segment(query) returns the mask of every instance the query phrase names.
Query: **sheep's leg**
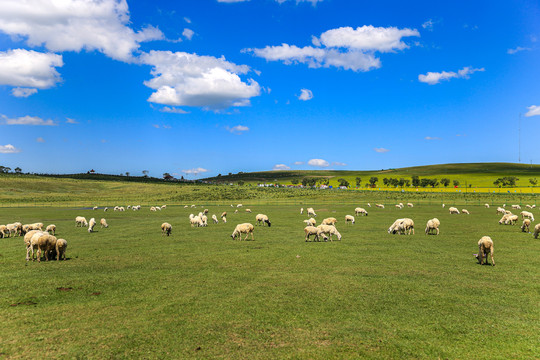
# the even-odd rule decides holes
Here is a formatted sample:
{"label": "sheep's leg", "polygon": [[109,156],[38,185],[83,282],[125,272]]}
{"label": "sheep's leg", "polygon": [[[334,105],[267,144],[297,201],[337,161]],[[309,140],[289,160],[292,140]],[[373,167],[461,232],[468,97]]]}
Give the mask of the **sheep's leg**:
{"label": "sheep's leg", "polygon": [[254,239],[253,230],[251,233],[252,241],[254,241]]}
{"label": "sheep's leg", "polygon": [[[493,248],[491,248],[490,253],[491,260],[492,262],[492,266],[495,266],[495,264],[493,256]],[[487,260],[487,255],[486,258]]]}
{"label": "sheep's leg", "polygon": [[30,244],[29,246],[28,244],[27,249],[26,261],[29,261],[30,260],[29,255],[31,248]]}

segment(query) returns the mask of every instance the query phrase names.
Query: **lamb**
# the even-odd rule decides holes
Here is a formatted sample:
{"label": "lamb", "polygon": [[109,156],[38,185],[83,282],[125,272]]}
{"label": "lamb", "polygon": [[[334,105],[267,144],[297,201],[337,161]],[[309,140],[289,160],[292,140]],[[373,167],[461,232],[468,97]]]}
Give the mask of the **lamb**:
{"label": "lamb", "polygon": [[520,214],[522,217],[522,219],[527,218],[532,219],[530,220],[535,221],[534,216],[531,212],[526,211],[522,211]]}
{"label": "lamb", "polygon": [[425,231],[426,235],[430,235],[432,233],[432,229],[433,230],[437,231],[435,235],[439,235],[439,230],[440,222],[437,218],[433,218],[433,219],[428,220]]}
{"label": "lamb", "polygon": [[323,225],[334,225],[337,223],[337,219],[333,217],[328,217],[330,218],[326,218],[320,223]]}
{"label": "lamb", "polygon": [[257,224],[260,225],[264,226],[265,222],[269,227],[271,226],[271,222],[269,220],[268,216],[264,214],[257,214],[256,217]]}
{"label": "lamb", "polygon": [[309,207],[311,208],[307,208],[307,215],[310,216],[317,216],[313,208]]}
{"label": "lamb", "polygon": [[51,235],[55,235],[56,227],[56,225],[52,224],[51,224],[46,227],[46,232],[50,233]]}
{"label": "lamb", "polygon": [[241,223],[243,224],[238,224],[235,228],[231,236],[231,237],[234,241],[238,235],[240,241],[241,239],[242,241],[242,234],[246,234],[246,236],[244,240],[248,240],[247,239],[250,233],[253,241],[254,239],[253,234],[254,226],[250,223]]}
{"label": "lamb", "polygon": [[484,261],[484,256],[486,259],[486,264],[488,264],[488,258],[487,260],[488,251],[491,257],[492,266],[496,266],[493,257],[494,249],[494,245],[492,239],[488,236],[483,236],[478,242],[479,249],[479,253],[475,255],[481,265],[483,265]]}
{"label": "lamb", "polygon": [[57,239],[56,244],[57,261],[61,261],[63,257],[64,262],[66,260],[66,256],[65,254],[67,247],[67,241],[64,239]]}
{"label": "lamb", "polygon": [[362,216],[368,216],[368,213],[364,208],[358,207],[353,211],[355,211],[355,215],[358,216],[360,214]]}
{"label": "lamb", "polygon": [[536,225],[534,229],[534,238],[537,239],[540,232],[540,223]]}
{"label": "lamb", "polygon": [[415,206],[411,203],[407,203],[407,206],[411,208]]}
{"label": "lamb", "polygon": [[309,226],[315,226],[316,222],[317,221],[313,218],[311,218],[303,221]]}
{"label": "lamb", "polygon": [[354,216],[350,215],[346,215],[345,218],[346,224],[349,224],[349,222],[354,225],[355,224],[355,220]]}
{"label": "lamb", "polygon": [[101,228],[106,227],[104,228],[108,228],[109,225],[108,224],[105,218],[101,218],[100,222]]}
{"label": "lamb", "polygon": [[468,214],[470,214],[468,210],[466,209],[462,209],[461,213],[462,212],[464,214],[470,215]]}
{"label": "lamb", "polygon": [[449,209],[449,213],[452,214],[460,214],[460,213],[458,209],[454,207],[450,207]]}
{"label": "lamb", "polygon": [[172,229],[172,225],[166,222],[165,222],[161,225],[162,235],[162,236],[166,234],[168,236],[170,236]]}
{"label": "lamb", "polygon": [[329,237],[330,241],[332,241],[332,235],[336,235],[337,239],[337,240],[341,241],[342,237],[338,230],[337,230],[335,226],[329,225],[324,225],[322,224],[316,227],[321,231],[321,232]]}
{"label": "lamb", "polygon": [[325,234],[323,234],[321,230],[316,227],[312,226],[307,226],[304,228],[305,236],[305,240],[306,242],[309,241],[309,237],[312,235],[315,235],[314,241],[320,241],[319,236],[322,235],[326,242],[327,240],[327,238]]}
{"label": "lamb", "polygon": [[85,217],[79,216],[77,216],[75,220],[76,220],[76,227],[84,227],[88,226],[88,223]]}
{"label": "lamb", "polygon": [[219,221],[218,220],[216,215],[214,213],[211,217],[214,223],[214,224],[218,224]]}
{"label": "lamb", "polygon": [[42,234],[38,239],[37,246],[38,250],[37,251],[37,259],[39,263],[41,260],[41,255],[43,251],[47,262],[49,259],[49,252],[56,249],[56,245],[57,239],[55,236],[48,234]]}
{"label": "lamb", "polygon": [[96,224],[96,222],[95,218],[91,218],[89,222],[88,228],[88,232],[91,233],[93,232],[93,229]]}
{"label": "lamb", "polygon": [[237,208],[234,212],[234,214],[237,214],[238,213],[238,209]]}
{"label": "lamb", "polygon": [[523,223],[521,227],[522,232],[529,232],[529,228],[531,223],[531,220],[529,219],[525,219],[524,218]]}

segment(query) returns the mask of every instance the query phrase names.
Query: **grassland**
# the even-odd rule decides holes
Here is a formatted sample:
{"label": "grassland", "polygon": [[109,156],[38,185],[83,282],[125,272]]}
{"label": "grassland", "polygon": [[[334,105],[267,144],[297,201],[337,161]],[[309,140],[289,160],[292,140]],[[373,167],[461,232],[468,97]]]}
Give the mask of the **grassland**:
{"label": "grassland", "polygon": [[[412,209],[369,209],[369,217],[358,218],[355,226],[345,226],[341,220],[355,208],[351,204],[314,200],[308,204],[315,206],[319,219],[335,215],[344,240],[337,242],[304,242],[302,217],[296,205],[251,202],[252,214],[233,214],[229,205],[209,205],[210,214],[229,211],[228,223],[211,224],[206,228],[190,228],[187,219],[188,213],[200,210],[173,205],[160,212],[105,212],[73,207],[40,207],[0,208],[0,223],[14,221],[56,223],[59,237],[69,240],[66,262],[26,263],[24,246],[20,238],[0,239],[0,357],[9,359],[30,358],[117,358],[174,359],[243,358],[258,359],[293,358],[297,359],[362,358],[536,359],[540,353],[540,309],[539,305],[540,241],[512,226],[499,226],[494,210],[474,205],[469,206],[470,216],[451,216],[439,206],[419,203]],[[272,227],[256,228],[254,241],[233,241],[229,236],[237,222],[253,221],[257,212],[267,213],[272,221]],[[479,266],[473,257],[478,239],[487,234],[494,238],[496,267]],[[416,221],[416,234],[411,236],[388,235],[385,230],[396,218],[409,216]],[[99,218],[105,215],[111,227],[91,234],[73,224],[76,215]],[[441,220],[441,236],[423,235],[423,224],[435,215]],[[159,227],[164,220],[174,225],[172,237],[161,237]],[[363,197],[356,205],[365,205]]]}

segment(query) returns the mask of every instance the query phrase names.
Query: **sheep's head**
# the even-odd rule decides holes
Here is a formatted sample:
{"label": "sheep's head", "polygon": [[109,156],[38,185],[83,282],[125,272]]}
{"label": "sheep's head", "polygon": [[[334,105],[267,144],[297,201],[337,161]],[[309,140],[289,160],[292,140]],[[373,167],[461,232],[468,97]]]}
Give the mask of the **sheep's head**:
{"label": "sheep's head", "polygon": [[268,225],[269,228],[271,226],[271,222],[268,220],[266,222]]}

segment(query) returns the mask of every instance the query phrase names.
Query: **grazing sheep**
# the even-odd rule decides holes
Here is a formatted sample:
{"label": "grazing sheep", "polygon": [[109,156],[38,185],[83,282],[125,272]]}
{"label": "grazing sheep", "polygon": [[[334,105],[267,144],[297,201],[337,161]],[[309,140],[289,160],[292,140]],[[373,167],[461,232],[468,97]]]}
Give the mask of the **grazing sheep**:
{"label": "grazing sheep", "polygon": [[485,208],[490,208],[490,205],[486,203],[485,205],[484,203]]}
{"label": "grazing sheep", "polygon": [[504,215],[506,211],[504,208],[500,207],[498,207],[496,213],[496,214],[500,214]]}
{"label": "grazing sheep", "polygon": [[104,228],[108,228],[109,225],[108,224],[105,218],[101,218],[100,222],[101,228],[106,227]]}
{"label": "grazing sheep", "polygon": [[540,232],[540,223],[536,225],[534,229],[534,238],[537,239]]}
{"label": "grazing sheep", "polygon": [[526,211],[522,211],[520,214],[522,218],[522,219],[527,218],[532,219],[530,220],[535,221],[534,216],[531,212]]}
{"label": "grazing sheep", "polygon": [[237,208],[234,212],[234,214],[237,214],[238,213],[238,209]]}
{"label": "grazing sheep", "polygon": [[218,224],[219,221],[218,220],[216,215],[214,213],[211,217],[214,223],[214,224]]}
{"label": "grazing sheep", "polygon": [[519,219],[517,215],[508,215],[508,216],[505,221],[505,225],[511,224],[509,225],[515,225],[518,220]]}
{"label": "grazing sheep", "polygon": [[400,219],[395,220],[393,224],[388,228],[388,233],[391,234],[395,234],[396,232],[396,230],[401,222],[405,219],[402,218]]}
{"label": "grazing sheep", "polygon": [[97,210],[98,208],[98,206],[94,206],[93,209],[93,210]]}
{"label": "grazing sheep", "polygon": [[[5,229],[7,230],[7,234],[10,238],[14,233],[13,237],[14,236],[18,233],[18,225],[15,223],[11,224],[9,224],[5,225]],[[3,237],[4,233],[4,231],[1,231],[0,237]]]}
{"label": "grazing sheep", "polygon": [[303,214],[304,210],[304,208],[301,208],[300,210],[300,214]]}
{"label": "grazing sheep", "polygon": [[192,203],[191,208],[195,208],[197,206],[193,204]]}
{"label": "grazing sheep", "polygon": [[206,227],[208,224],[208,220],[206,215],[203,215],[200,217],[203,225],[201,225]]}
{"label": "grazing sheep", "polygon": [[243,205],[242,204],[238,204],[237,207],[238,208],[242,207]]}
{"label": "grazing sheep", "polygon": [[227,212],[223,212],[220,216],[222,218],[227,216]]}
{"label": "grazing sheep", "polygon": [[76,227],[84,227],[88,226],[88,223],[85,217],[79,216],[77,216],[75,220],[76,222]]}
{"label": "grazing sheep", "polygon": [[337,219],[333,217],[328,217],[330,218],[326,218],[320,223],[323,225],[334,225],[337,223]]}
{"label": "grazing sheep", "polygon": [[204,215],[208,214],[209,210],[208,209],[204,209],[203,212]]}
{"label": "grazing sheep", "polygon": [[305,236],[305,240],[306,242],[309,241],[309,237],[312,235],[315,235],[314,241],[320,241],[319,236],[322,235],[326,242],[328,239],[325,234],[323,234],[321,230],[316,227],[312,226],[307,226],[304,228]]}
{"label": "grazing sheep", "polygon": [[10,235],[8,234],[10,233],[6,225],[0,225],[0,238],[4,238]]}
{"label": "grazing sheep", "polygon": [[51,224],[46,227],[46,232],[50,233],[51,235],[55,235],[56,227],[56,225],[52,224]]}
{"label": "grazing sheep", "polygon": [[38,250],[37,251],[37,258],[38,262],[40,262],[42,253],[43,252],[45,256],[46,261],[50,260],[49,259],[49,252],[56,249],[56,245],[57,239],[56,237],[49,234],[42,234],[38,239],[37,246]]}
{"label": "grazing sheep", "polygon": [[450,207],[449,209],[449,213],[452,214],[460,214],[460,213],[458,209],[454,207]]}
{"label": "grazing sheep", "polygon": [[315,226],[316,222],[317,221],[313,218],[308,219],[303,221],[304,222],[309,226]]}
{"label": "grazing sheep", "polygon": [[353,211],[355,211],[355,215],[358,216],[360,214],[362,216],[368,216],[368,213],[364,208],[358,207]]}
{"label": "grazing sheep", "polygon": [[331,242],[332,240],[332,235],[335,235],[337,238],[337,240],[341,241],[342,237],[338,230],[337,230],[335,226],[331,225],[324,225],[322,224],[316,227],[322,232],[320,233],[322,233],[328,236]]}
{"label": "grazing sheep", "polygon": [[512,215],[512,212],[509,210],[505,210],[505,214],[510,215]]}
{"label": "grazing sheep", "polygon": [[407,206],[411,208],[415,206],[411,203],[407,203]]}
{"label": "grazing sheep", "polygon": [[171,233],[172,229],[172,225],[166,222],[161,225],[162,235],[162,236],[166,234],[168,237]]}
{"label": "grazing sheep", "polygon": [[311,208],[307,208],[307,215],[310,216],[317,216],[313,208],[309,207]]}
{"label": "grazing sheep", "polygon": [[514,209],[521,209],[521,206],[519,205],[511,205],[511,208]]}
{"label": "grazing sheep", "polygon": [[349,222],[354,225],[355,224],[355,220],[354,216],[350,215],[346,215],[345,218],[346,224],[349,224]]}
{"label": "grazing sheep", "polygon": [[529,232],[529,228],[531,223],[531,220],[529,219],[524,219],[521,228],[522,232]]}
{"label": "grazing sheep", "polygon": [[8,229],[10,233],[10,237],[13,232],[16,235],[21,236],[22,234],[22,223],[18,222],[16,222],[12,224],[7,224],[6,226]]}
{"label": "grazing sheep", "polygon": [[190,221],[191,227],[197,226],[195,227],[200,227],[204,226],[202,219],[198,216],[194,216],[193,214],[190,214]]}
{"label": "grazing sheep", "polygon": [[377,208],[381,208],[384,209],[386,207],[382,204],[377,204],[375,205]]}
{"label": "grazing sheep", "polygon": [[45,232],[38,230],[31,230],[26,233],[25,234],[23,239],[26,247],[27,252],[26,257],[26,261],[29,261],[30,259],[29,253],[32,252],[32,260],[34,260],[34,246],[37,247],[37,243],[40,236],[44,234],[45,234]]}
{"label": "grazing sheep", "polygon": [[408,218],[401,218],[403,219],[398,219],[389,227],[388,232],[390,234],[395,234],[397,233],[402,234],[406,234],[411,235],[411,231],[413,235],[414,233],[414,222],[412,219]]}
{"label": "grazing sheep", "polygon": [[442,207],[443,208],[445,208],[445,204],[443,202]]}
{"label": "grazing sheep", "polygon": [[227,223],[227,220],[225,216],[224,216],[221,218],[224,223]]}
{"label": "grazing sheep", "polygon": [[250,223],[241,223],[243,224],[238,224],[235,228],[231,236],[231,237],[234,241],[238,235],[240,241],[241,239],[242,241],[242,234],[246,234],[246,236],[244,240],[248,240],[247,239],[250,233],[253,241],[254,239],[253,234],[254,226]]}
{"label": "grazing sheep", "polygon": [[371,207],[371,204],[369,203],[367,203],[368,207]]}
{"label": "grazing sheep", "polygon": [[489,252],[491,258],[492,266],[496,266],[493,257],[494,249],[494,245],[492,239],[488,236],[483,236],[478,242],[479,249],[479,253],[475,255],[481,265],[483,265],[484,261],[484,256],[486,260],[486,264],[488,264],[488,261],[487,256]]}
{"label": "grazing sheep", "polygon": [[150,206],[150,211],[154,212],[158,210],[155,209],[157,208],[153,206],[151,208]]}
{"label": "grazing sheep", "polygon": [[157,206],[156,205],[155,209],[161,211],[161,207]]}
{"label": "grazing sheep", "polygon": [[506,222],[509,216],[511,216],[511,214],[504,214],[500,220],[499,219],[499,224],[506,224]]}
{"label": "grazing sheep", "polygon": [[399,209],[402,209],[402,206],[398,204],[396,204],[395,207]]}
{"label": "grazing sheep", "polygon": [[108,211],[108,207],[105,207],[104,210],[104,212]]}
{"label": "grazing sheep", "polygon": [[462,212],[464,214],[470,215],[468,214],[470,214],[468,210],[466,209],[462,209],[461,213]]}
{"label": "grazing sheep", "polygon": [[67,247],[67,241],[64,239],[57,239],[56,244],[57,261],[61,261],[63,257],[64,262],[66,260],[66,256],[65,254]]}
{"label": "grazing sheep", "polygon": [[162,204],[161,209],[166,209],[167,205],[163,205]]}
{"label": "grazing sheep", "polygon": [[429,235],[433,233],[431,232],[435,229],[436,233],[435,235],[439,235],[439,230],[440,222],[437,218],[433,218],[433,219],[428,220],[425,231],[426,235]]}
{"label": "grazing sheep", "polygon": [[184,208],[188,208],[188,205],[185,205]]}
{"label": "grazing sheep", "polygon": [[265,222],[270,228],[271,224],[267,215],[263,214],[257,214],[256,217],[257,224],[260,225],[264,226]]}
{"label": "grazing sheep", "polygon": [[89,222],[88,228],[88,232],[91,233],[93,232],[93,229],[96,224],[96,222],[95,218],[91,218]]}
{"label": "grazing sheep", "polygon": [[247,213],[251,213],[252,212],[251,209],[245,209],[246,214]]}

